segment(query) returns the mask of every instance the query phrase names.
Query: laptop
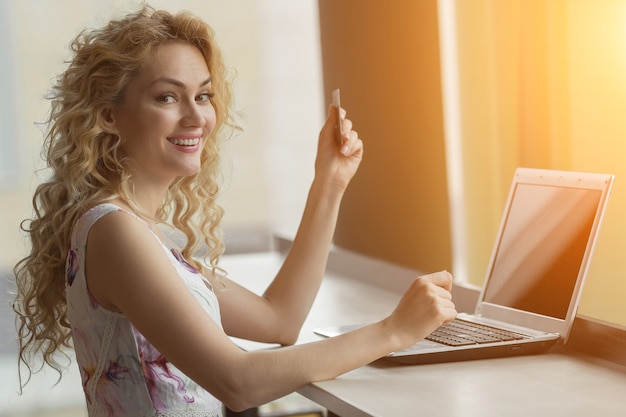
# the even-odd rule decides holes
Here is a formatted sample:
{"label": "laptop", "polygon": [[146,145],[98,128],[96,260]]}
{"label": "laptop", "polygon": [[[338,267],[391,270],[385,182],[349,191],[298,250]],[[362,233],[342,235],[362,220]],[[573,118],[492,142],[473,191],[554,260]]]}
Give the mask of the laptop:
{"label": "laptop", "polygon": [[[386,358],[398,363],[411,364],[436,363],[540,353],[546,351],[556,343],[566,343],[575,317],[581,293],[614,179],[614,175],[524,168],[518,168],[514,176],[478,302],[473,314],[460,313],[455,321],[439,328],[425,339],[407,349],[391,353]],[[323,336],[331,337],[358,327],[354,325],[319,329],[314,332]]]}

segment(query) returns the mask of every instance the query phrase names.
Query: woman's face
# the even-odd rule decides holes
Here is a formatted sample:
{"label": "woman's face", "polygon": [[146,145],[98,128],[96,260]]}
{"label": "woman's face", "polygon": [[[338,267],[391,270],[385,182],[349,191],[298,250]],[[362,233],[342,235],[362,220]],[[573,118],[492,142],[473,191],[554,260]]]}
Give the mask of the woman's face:
{"label": "woman's face", "polygon": [[197,48],[189,44],[180,42],[171,42],[158,47],[151,59],[145,64],[136,78],[131,81],[127,87],[123,103],[112,110],[109,120],[112,128],[121,136],[123,150],[130,160],[130,167],[134,181],[173,181],[176,177],[196,174],[200,169],[200,159],[201,151],[216,122],[215,110],[210,100],[212,96],[210,73],[203,56]]}

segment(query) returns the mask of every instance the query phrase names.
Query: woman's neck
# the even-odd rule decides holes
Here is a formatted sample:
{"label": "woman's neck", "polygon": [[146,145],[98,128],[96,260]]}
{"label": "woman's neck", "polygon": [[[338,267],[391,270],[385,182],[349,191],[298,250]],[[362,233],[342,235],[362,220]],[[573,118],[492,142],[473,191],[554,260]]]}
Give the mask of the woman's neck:
{"label": "woman's neck", "polygon": [[132,189],[131,201],[127,203],[131,205],[134,211],[138,211],[141,213],[136,213],[144,217],[149,217],[146,220],[154,221],[158,217],[157,214],[159,210],[162,206],[166,196],[170,184],[156,184],[153,182],[142,183],[138,181],[133,181],[131,189]]}

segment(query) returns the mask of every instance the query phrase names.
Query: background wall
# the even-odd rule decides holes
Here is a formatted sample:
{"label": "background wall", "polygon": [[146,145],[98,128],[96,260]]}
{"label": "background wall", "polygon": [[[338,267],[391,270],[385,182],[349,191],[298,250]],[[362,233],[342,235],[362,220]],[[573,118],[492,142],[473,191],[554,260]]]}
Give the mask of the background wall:
{"label": "background wall", "polygon": [[583,294],[581,313],[626,325],[626,247],[626,36],[626,2],[618,0],[586,1],[569,1],[567,5],[568,26],[569,76],[570,112],[569,125],[572,147],[571,155],[572,165],[581,169],[612,172],[617,176],[612,198],[591,269],[588,283]]}
{"label": "background wall", "polygon": [[398,0],[381,2],[377,0],[347,1],[319,0],[319,10],[325,92],[341,87],[342,102],[364,142],[364,159],[344,198],[335,239],[336,244],[367,255],[427,272],[451,268],[451,253],[441,87],[436,0],[407,2]]}

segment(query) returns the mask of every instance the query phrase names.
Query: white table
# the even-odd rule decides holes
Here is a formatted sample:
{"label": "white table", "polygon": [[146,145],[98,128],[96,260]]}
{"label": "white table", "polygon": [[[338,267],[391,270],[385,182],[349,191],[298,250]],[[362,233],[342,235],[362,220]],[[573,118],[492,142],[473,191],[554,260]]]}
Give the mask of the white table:
{"label": "white table", "polygon": [[[556,348],[547,353],[531,356],[425,365],[401,366],[382,360],[350,372],[332,380],[307,385],[297,392],[326,408],[331,416],[355,417],[368,416],[393,417],[416,416],[502,417],[519,416],[626,416],[626,367],[574,351]],[[301,333],[299,343],[319,339],[312,329],[332,325],[370,322],[380,319],[392,310],[400,296],[402,287],[414,276],[411,272],[374,261],[370,262],[346,253],[339,253],[331,259],[326,277],[316,301]],[[283,256],[277,252],[224,257],[223,266],[229,271],[230,277],[255,291],[261,292],[277,271]],[[245,349],[256,349],[258,344],[239,341]]]}

